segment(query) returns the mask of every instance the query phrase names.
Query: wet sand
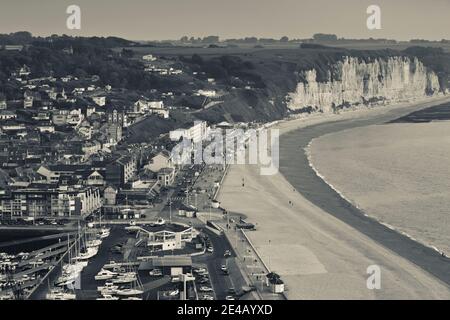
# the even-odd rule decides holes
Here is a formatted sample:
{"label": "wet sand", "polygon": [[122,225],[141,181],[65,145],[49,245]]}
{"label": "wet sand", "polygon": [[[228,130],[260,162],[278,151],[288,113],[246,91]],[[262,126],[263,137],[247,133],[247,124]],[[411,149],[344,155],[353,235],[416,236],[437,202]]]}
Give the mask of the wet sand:
{"label": "wet sand", "polygon": [[[421,103],[346,113],[338,116],[329,116],[284,122],[278,125],[282,133],[280,151],[280,173],[273,176],[261,176],[257,165],[232,165],[218,197],[223,207],[230,211],[245,213],[249,218],[249,222],[257,223],[257,231],[248,234],[270,269],[280,274],[286,283],[288,299],[450,299],[450,290],[443,275],[448,272],[449,261],[440,261],[436,252],[430,253],[426,248],[365,216],[344,200],[316,175],[310,166],[304,149],[314,137],[349,128],[385,122],[435,103]],[[368,267],[375,264],[381,267],[381,290],[368,290],[366,284]],[[436,265],[431,270],[425,271],[427,264]],[[242,178],[245,178],[245,187],[242,187]]]}

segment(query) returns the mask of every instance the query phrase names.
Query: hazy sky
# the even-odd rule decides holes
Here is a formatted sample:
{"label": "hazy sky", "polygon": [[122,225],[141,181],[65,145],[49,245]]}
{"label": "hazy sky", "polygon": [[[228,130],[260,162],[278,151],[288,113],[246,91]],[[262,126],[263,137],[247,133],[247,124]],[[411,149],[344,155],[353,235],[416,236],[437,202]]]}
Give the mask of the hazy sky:
{"label": "hazy sky", "polygon": [[[218,35],[223,39],[249,36],[278,38],[285,35],[291,38],[306,38],[317,32],[332,33],[349,38],[391,38],[401,40],[408,40],[412,38],[423,38],[433,40],[450,39],[450,0],[255,0],[64,0],[0,0],[0,33],[6,33],[25,30],[37,35],[63,34],[80,35],[113,35],[135,40],[179,39],[183,35],[201,37],[208,35]],[[369,31],[366,26],[366,9],[371,3],[381,6],[382,18],[382,30]],[[66,28],[66,9],[71,3],[81,6],[82,18],[81,30],[72,31]]]}

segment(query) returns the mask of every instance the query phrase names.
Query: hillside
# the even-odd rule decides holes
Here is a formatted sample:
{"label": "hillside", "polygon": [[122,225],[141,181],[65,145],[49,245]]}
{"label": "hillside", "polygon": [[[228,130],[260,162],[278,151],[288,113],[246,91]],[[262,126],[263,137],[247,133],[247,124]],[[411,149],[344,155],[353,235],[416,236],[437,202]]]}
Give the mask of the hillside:
{"label": "hillside", "polygon": [[[63,36],[35,37],[25,32],[0,36],[0,45],[20,44],[24,46],[22,51],[0,50],[0,94],[11,100],[21,99],[23,94],[18,88],[21,84],[9,81],[10,75],[26,64],[31,70],[30,78],[74,76],[80,79],[72,84],[54,83],[58,86],[72,91],[74,85],[82,85],[96,75],[98,86],[110,85],[116,90],[108,98],[108,105],[121,110],[130,109],[139,97],[162,101],[171,108],[171,120],[153,117],[139,124],[139,129],[131,128],[130,135],[139,135],[138,140],[146,139],[198,119],[214,123],[224,121],[235,122],[248,121],[265,122],[280,119],[292,113],[307,113],[324,110],[309,104],[306,98],[319,94],[325,95],[334,94],[326,90],[329,81],[334,92],[352,89],[352,93],[340,94],[329,101],[336,106],[383,99],[387,91],[375,87],[388,85],[392,58],[411,61],[402,67],[394,67],[397,76],[402,73],[417,74],[423,84],[431,72],[435,72],[437,79],[431,76],[432,90],[426,90],[427,94],[442,91],[449,87],[450,63],[450,54],[439,48],[412,47],[402,51],[388,49],[378,50],[359,50],[329,47],[315,44],[304,44],[296,48],[224,47],[151,46],[146,47],[127,40],[113,37],[103,38],[94,37],[88,38]],[[296,94],[302,108],[290,107],[292,95],[298,93],[299,85],[308,83],[312,71],[315,76],[314,85],[322,88],[315,93],[311,90],[306,95]],[[341,81],[345,72],[337,71],[346,59],[352,59],[353,70],[359,69],[359,65],[366,65],[366,71],[357,71],[354,76],[354,85]],[[177,74],[166,75],[145,70],[152,65],[156,68],[179,70]],[[370,76],[372,80],[371,96],[366,94],[364,87]],[[400,81],[406,89],[422,88],[428,84],[410,86],[408,81]],[[147,54],[152,54],[157,61],[148,63],[141,58]],[[203,96],[198,90],[214,91],[214,96]],[[382,70],[377,73],[367,71],[375,65]],[[421,74],[414,71],[419,68],[425,68]],[[346,101],[347,97],[351,97],[353,101]],[[417,80],[413,76],[411,84]]]}
{"label": "hillside", "polygon": [[[268,121],[281,118],[290,113],[287,96],[291,93],[296,91],[298,83],[307,83],[307,70],[315,70],[317,83],[329,81],[329,73],[338,78],[339,74],[335,72],[336,65],[343,61],[345,57],[353,57],[355,61],[369,64],[374,61],[387,61],[391,58],[399,56],[414,61],[415,56],[413,48],[402,52],[391,50],[351,50],[319,46],[308,46],[299,49],[269,50],[265,49],[233,53],[226,55],[221,55],[216,52],[211,54],[194,55],[190,58],[178,55],[180,59],[193,70],[205,72],[207,76],[216,79],[217,83],[224,85],[229,93],[223,98],[223,102],[210,109],[197,113],[199,118],[214,122],[223,120],[232,121]],[[435,49],[422,48],[420,58],[424,60],[425,67],[436,72],[440,84],[436,91],[443,90],[447,87],[450,61],[450,55],[441,51],[437,54]],[[411,64],[411,72],[421,64]],[[387,77],[391,76],[388,69],[382,76]],[[305,112],[312,111],[306,107]]]}

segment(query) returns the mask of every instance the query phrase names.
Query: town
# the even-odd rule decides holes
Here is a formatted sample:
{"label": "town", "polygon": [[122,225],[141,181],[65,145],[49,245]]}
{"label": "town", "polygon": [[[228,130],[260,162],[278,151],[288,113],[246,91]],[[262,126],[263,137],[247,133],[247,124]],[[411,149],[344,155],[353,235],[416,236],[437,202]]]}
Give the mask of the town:
{"label": "town", "polygon": [[355,0],[137,1],[2,1],[0,7],[0,303],[5,319],[12,315],[87,317],[98,311],[101,318],[158,317],[165,319],[213,319],[217,318],[282,319],[326,312],[349,314],[353,301],[411,300],[413,308],[400,307],[402,315],[421,306],[418,300],[450,300],[450,154],[446,149],[450,127],[450,1],[367,1]]}
{"label": "town", "polygon": [[[227,170],[228,163],[209,164],[190,161],[194,154],[193,144],[208,143],[211,130],[220,132],[259,128],[259,123],[243,122],[213,122],[194,117],[198,111],[210,109],[221,102],[228,89],[201,71],[193,71],[168,59],[149,54],[139,55],[123,48],[120,52],[107,50],[107,59],[112,56],[139,67],[144,74],[174,88],[170,91],[154,89],[147,91],[117,87],[121,79],[106,79],[100,75],[88,75],[86,71],[78,68],[72,73],[57,76],[56,70],[35,70],[36,60],[21,63],[2,78],[4,91],[0,93],[0,226],[5,242],[0,245],[0,299],[101,300],[184,300],[283,299],[284,283],[276,273],[270,273],[244,233],[255,229],[255,223],[249,222],[241,213],[228,213],[216,199]],[[5,45],[0,48],[0,54],[15,61],[7,67],[20,63],[14,58],[24,53],[28,58],[49,44]],[[71,60],[84,55],[76,50],[96,50],[75,42],[59,49],[51,49],[50,54]],[[183,153],[187,159],[176,162],[171,151],[181,141],[190,141],[191,147]],[[181,90],[174,85],[179,77],[190,77],[191,87]],[[66,43],[67,39],[52,39],[52,45]],[[251,82],[246,82],[241,90],[249,90]],[[193,109],[193,101],[201,103]],[[173,82],[164,83],[166,76]]]}

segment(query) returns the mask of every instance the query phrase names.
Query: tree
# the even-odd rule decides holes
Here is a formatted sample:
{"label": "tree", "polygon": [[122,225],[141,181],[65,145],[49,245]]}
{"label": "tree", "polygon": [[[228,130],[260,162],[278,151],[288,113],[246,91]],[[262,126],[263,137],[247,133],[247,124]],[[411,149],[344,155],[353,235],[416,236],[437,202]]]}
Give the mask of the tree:
{"label": "tree", "polygon": [[134,55],[134,51],[129,49],[124,49],[126,48],[122,49],[122,56],[126,58],[132,58]]}
{"label": "tree", "polygon": [[245,39],[244,37],[244,42],[247,43],[257,43],[258,41],[259,40],[255,37],[246,37]]}
{"label": "tree", "polygon": [[191,59],[192,61],[192,63],[199,65],[203,65],[204,62],[202,57],[197,54],[194,54]]}
{"label": "tree", "polygon": [[208,37],[204,37],[202,41],[204,43],[218,43],[219,41],[219,37],[217,36],[206,36]]}
{"label": "tree", "polygon": [[334,34],[328,34],[318,33],[313,35],[313,39],[319,41],[335,41],[337,40],[337,36]]}

